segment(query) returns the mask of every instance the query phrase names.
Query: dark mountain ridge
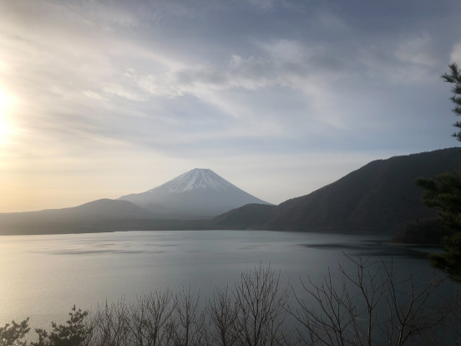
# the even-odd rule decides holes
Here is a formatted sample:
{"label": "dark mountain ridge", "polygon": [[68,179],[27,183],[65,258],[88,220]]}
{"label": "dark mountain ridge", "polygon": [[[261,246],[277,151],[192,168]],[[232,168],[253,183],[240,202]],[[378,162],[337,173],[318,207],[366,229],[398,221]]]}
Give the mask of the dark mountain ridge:
{"label": "dark mountain ridge", "polygon": [[152,214],[148,211],[134,204],[127,201],[122,201],[107,199],[101,199],[95,201],[89,202],[79,206],[59,209],[48,209],[39,211],[8,213],[0,213],[0,223],[15,222],[31,223],[40,222],[61,222],[87,220],[101,220],[134,218],[152,218]]}
{"label": "dark mountain ridge", "polygon": [[250,229],[338,233],[393,234],[395,230],[401,228],[409,222],[436,217],[437,211],[422,205],[422,190],[414,184],[417,177],[432,177],[443,172],[461,171],[461,148],[451,148],[403,156],[397,156],[384,160],[373,161],[338,180],[307,195],[288,200],[275,207],[270,208],[260,205],[247,205],[214,218],[213,225],[229,229]]}
{"label": "dark mountain ridge", "polygon": [[153,218],[152,213],[142,208],[127,201],[122,201],[106,199],[95,200],[79,206],[60,209],[49,209],[40,211],[9,213],[0,213],[0,234],[37,234],[60,233],[76,233],[102,231],[108,230],[107,226],[101,227],[113,223],[112,230],[121,230],[117,225],[128,220],[145,220]]}
{"label": "dark mountain ridge", "polygon": [[349,174],[337,181],[307,195],[286,201],[276,207],[267,221],[261,224],[258,228],[272,230],[307,231],[343,233],[392,233],[397,226],[422,218],[432,217],[436,215],[436,211],[423,205],[421,197],[422,191],[416,186],[415,181],[418,177],[430,177],[445,172],[461,170],[461,151],[458,147],[404,156],[398,156],[385,160],[376,160]]}
{"label": "dark mountain ridge", "polygon": [[211,224],[217,228],[246,229],[251,229],[256,228],[267,221],[271,216],[276,206],[272,205],[256,204],[249,204],[242,207],[234,209],[226,213],[220,215],[211,220]]}

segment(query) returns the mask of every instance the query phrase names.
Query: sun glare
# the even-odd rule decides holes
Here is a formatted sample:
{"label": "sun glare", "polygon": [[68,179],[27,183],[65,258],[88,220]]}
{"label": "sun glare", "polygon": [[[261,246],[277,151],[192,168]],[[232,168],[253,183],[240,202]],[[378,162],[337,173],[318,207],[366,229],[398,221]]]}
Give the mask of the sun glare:
{"label": "sun glare", "polygon": [[12,104],[12,100],[10,96],[0,87],[0,141],[6,137],[7,134],[8,136],[9,130],[7,116]]}
{"label": "sun glare", "polygon": [[8,100],[8,96],[1,88],[0,90],[0,110],[6,109],[8,105],[9,101]]}

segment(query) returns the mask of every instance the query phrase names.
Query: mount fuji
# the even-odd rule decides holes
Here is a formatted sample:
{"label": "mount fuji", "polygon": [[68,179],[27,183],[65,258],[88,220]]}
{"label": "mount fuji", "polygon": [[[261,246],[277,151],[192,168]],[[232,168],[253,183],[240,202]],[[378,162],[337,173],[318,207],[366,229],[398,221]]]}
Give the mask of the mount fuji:
{"label": "mount fuji", "polygon": [[119,198],[119,200],[125,200],[144,208],[161,217],[189,219],[196,218],[210,218],[247,204],[264,204],[269,205],[269,203],[257,198],[238,188],[209,169],[200,169],[196,168],[177,177],[157,187],[142,193],[126,195]]}

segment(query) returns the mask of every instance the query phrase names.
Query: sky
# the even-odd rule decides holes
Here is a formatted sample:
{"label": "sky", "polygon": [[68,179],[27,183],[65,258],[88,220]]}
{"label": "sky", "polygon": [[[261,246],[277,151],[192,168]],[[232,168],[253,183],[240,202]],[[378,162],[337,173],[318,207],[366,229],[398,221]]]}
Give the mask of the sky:
{"label": "sky", "polygon": [[70,207],[101,198],[117,198],[126,194],[144,192],[194,168],[208,168],[247,192],[274,204],[309,193],[340,178],[373,160],[456,146],[460,143],[450,136],[455,130],[452,125],[456,120],[449,100],[451,86],[439,78],[453,61],[461,64],[461,1],[455,0],[142,0],[0,0],[0,213]]}

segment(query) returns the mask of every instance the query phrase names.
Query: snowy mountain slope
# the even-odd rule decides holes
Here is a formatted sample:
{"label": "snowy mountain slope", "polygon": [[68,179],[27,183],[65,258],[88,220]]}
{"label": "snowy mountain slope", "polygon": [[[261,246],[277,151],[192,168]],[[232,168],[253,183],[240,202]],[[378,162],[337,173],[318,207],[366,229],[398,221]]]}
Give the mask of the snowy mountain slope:
{"label": "snowy mountain slope", "polygon": [[177,218],[210,218],[238,207],[251,203],[266,204],[270,204],[255,197],[238,188],[209,169],[200,169],[196,168],[179,176],[164,184],[143,193],[129,195],[120,197],[119,199],[128,201],[166,217]]}
{"label": "snowy mountain slope", "polygon": [[209,169],[200,169],[196,168],[179,176],[168,182],[146,192],[147,193],[156,193],[160,192],[179,193],[189,191],[196,189],[212,189],[224,193],[233,189],[238,189],[238,188]]}

